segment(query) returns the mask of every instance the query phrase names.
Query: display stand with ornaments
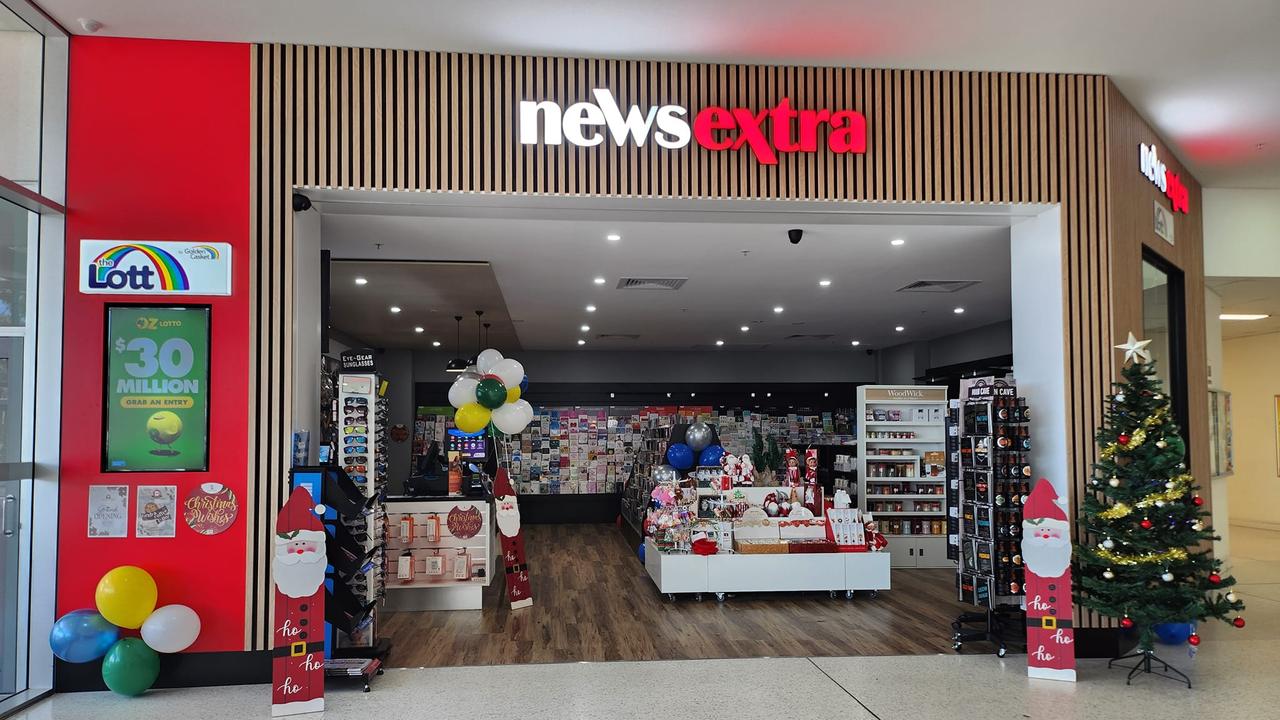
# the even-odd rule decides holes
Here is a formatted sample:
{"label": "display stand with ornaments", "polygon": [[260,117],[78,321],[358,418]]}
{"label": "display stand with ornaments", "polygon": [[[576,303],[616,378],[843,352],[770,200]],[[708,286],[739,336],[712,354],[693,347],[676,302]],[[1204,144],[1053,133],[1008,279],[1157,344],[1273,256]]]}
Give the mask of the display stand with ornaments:
{"label": "display stand with ornaments", "polygon": [[[700,423],[673,426],[665,456],[668,462],[654,467],[649,505],[644,524],[643,558],[646,570],[659,591],[673,600],[680,594],[691,594],[699,601],[704,593],[714,593],[719,602],[738,592],[827,591],[834,598],[841,592],[850,600],[859,589],[875,594],[890,587],[890,555],[883,551],[887,544],[869,515],[862,514],[843,490],[824,498],[808,453],[792,452],[794,470],[779,486],[757,485],[774,479],[757,477],[749,455],[734,456],[715,444],[719,437],[714,427]],[[714,472],[713,455],[721,470]]]}
{"label": "display stand with ornaments", "polygon": [[[1209,523],[1211,518],[1185,460],[1185,444],[1145,341],[1129,333],[1127,342],[1115,347],[1124,352],[1123,382],[1114,385],[1104,423],[1095,436],[1101,452],[1083,504],[1079,543],[1075,549],[1081,605],[1100,615],[1117,618],[1122,629],[1136,633],[1138,650],[1110,661],[1128,670],[1127,684],[1140,675],[1158,675],[1191,685],[1189,678],[1155,654],[1154,642],[1171,625],[1184,627],[1213,617],[1243,629],[1243,603],[1231,589],[1236,580],[1222,573],[1221,561],[1211,555],[1212,540],[1217,540]],[[1184,636],[1193,653],[1201,638],[1192,629]]]}

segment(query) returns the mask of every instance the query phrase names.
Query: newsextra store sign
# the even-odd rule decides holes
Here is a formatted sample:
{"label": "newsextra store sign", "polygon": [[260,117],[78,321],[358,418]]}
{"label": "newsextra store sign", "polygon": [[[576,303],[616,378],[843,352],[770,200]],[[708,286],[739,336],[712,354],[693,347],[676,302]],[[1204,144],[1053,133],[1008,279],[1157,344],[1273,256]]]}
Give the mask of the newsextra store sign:
{"label": "newsextra store sign", "polygon": [[682,149],[692,142],[711,151],[736,151],[746,149],[762,164],[778,164],[779,154],[828,152],[861,154],[866,152],[866,122],[861,112],[845,109],[796,109],[788,98],[783,98],[772,108],[708,106],[694,111],[684,106],[672,104],[643,108],[635,104],[623,108],[609,89],[593,89],[593,101],[577,102],[564,107],[553,101],[521,101],[519,105],[519,139],[521,144],[558,146],[566,143],[580,147],[599,146],[607,140],[620,147],[629,144],[643,148],[650,140],[663,149]]}

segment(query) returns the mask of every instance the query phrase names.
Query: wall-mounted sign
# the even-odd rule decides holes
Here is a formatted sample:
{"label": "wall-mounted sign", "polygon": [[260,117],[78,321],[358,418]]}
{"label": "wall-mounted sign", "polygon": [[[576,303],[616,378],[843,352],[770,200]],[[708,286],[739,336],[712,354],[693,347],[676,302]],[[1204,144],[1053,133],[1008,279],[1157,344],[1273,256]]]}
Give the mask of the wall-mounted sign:
{"label": "wall-mounted sign", "polygon": [[1172,213],[1163,206],[1159,200],[1154,201],[1154,214],[1153,227],[1155,234],[1162,238],[1171,245],[1175,244],[1174,225]]}
{"label": "wall-mounted sign", "polygon": [[89,294],[167,294],[190,295],[231,295],[231,246],[226,243],[201,243],[160,241],[147,243],[110,240],[82,240],[80,246],[80,291]]}
{"label": "wall-mounted sign", "polygon": [[1152,145],[1140,144],[1140,171],[1170,199],[1174,212],[1189,213],[1189,191],[1182,182],[1178,174],[1168,169],[1166,165],[1159,159],[1156,147]]}
{"label": "wall-mounted sign", "polygon": [[208,470],[208,399],[210,309],[206,307],[169,307],[134,305],[114,305],[106,307],[106,369],[104,411],[103,468],[104,472]]}
{"label": "wall-mounted sign", "polygon": [[[598,88],[591,91],[596,102],[576,102],[565,108],[553,101],[521,101],[519,109],[519,139],[522,144],[560,145],[566,141],[574,146],[590,147],[605,143],[606,134],[617,147],[630,143],[642,148],[650,138],[663,149],[682,149],[692,141],[711,151],[749,149],[761,164],[778,164],[778,153],[817,153],[821,145],[833,153],[864,153],[866,149],[866,123],[863,114],[854,110],[794,109],[789,98],[783,98],[775,107],[762,109],[739,107],[709,106],[694,113],[684,106],[672,104],[643,108],[632,104],[624,112],[610,90]],[[825,142],[820,142],[820,135],[825,134]]]}
{"label": "wall-mounted sign", "polygon": [[184,501],[183,512],[185,523],[194,531],[203,535],[215,535],[227,530],[235,521],[238,514],[238,503],[235,495],[231,489],[219,483],[204,483],[191,490]]}

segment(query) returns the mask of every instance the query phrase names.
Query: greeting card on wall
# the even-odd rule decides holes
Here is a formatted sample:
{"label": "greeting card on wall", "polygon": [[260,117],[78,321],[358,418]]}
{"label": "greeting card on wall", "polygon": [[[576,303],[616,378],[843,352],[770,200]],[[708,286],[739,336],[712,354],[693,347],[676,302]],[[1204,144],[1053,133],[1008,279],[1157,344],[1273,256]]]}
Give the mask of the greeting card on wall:
{"label": "greeting card on wall", "polygon": [[176,503],[177,487],[170,485],[140,485],[137,489],[135,520],[135,537],[172,538],[176,533]]}
{"label": "greeting card on wall", "polygon": [[234,524],[238,514],[238,504],[234,493],[228,488],[218,483],[205,483],[191,490],[184,502],[184,519],[189,528],[202,535],[214,535],[224,531]]}
{"label": "greeting card on wall", "polygon": [[88,537],[105,538],[127,537],[128,509],[128,485],[90,485],[89,490],[88,513]]}

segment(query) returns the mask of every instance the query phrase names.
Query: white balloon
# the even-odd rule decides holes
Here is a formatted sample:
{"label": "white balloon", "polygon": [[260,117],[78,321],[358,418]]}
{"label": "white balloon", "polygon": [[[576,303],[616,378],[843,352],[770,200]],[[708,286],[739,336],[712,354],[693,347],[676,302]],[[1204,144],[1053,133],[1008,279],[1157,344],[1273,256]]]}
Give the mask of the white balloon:
{"label": "white balloon", "polygon": [[534,411],[530,403],[522,398],[512,403],[509,403],[509,405],[517,407],[521,410],[526,420],[526,426],[534,417]]}
{"label": "white balloon", "polygon": [[450,388],[448,392],[448,397],[449,401],[454,408],[460,408],[469,403],[476,401],[476,388],[478,384],[478,380],[470,377],[459,377]]}
{"label": "white balloon", "polygon": [[514,403],[507,403],[492,411],[491,419],[495,427],[500,431],[509,435],[521,432],[528,426],[529,420],[522,409],[518,405],[518,401]]}
{"label": "white balloon", "polygon": [[482,375],[491,373],[491,368],[504,358],[499,351],[490,348],[482,351],[477,355],[476,364],[477,369]]}
{"label": "white balloon", "polygon": [[151,613],[143,623],[140,631],[143,641],[155,651],[163,653],[177,653],[191,646],[197,638],[201,629],[201,622],[196,612],[186,605],[174,604],[158,608]]}
{"label": "white balloon", "polygon": [[519,386],[525,374],[522,364],[515,360],[510,358],[506,358],[499,361],[493,365],[489,372],[499,378],[506,387],[510,388]]}

